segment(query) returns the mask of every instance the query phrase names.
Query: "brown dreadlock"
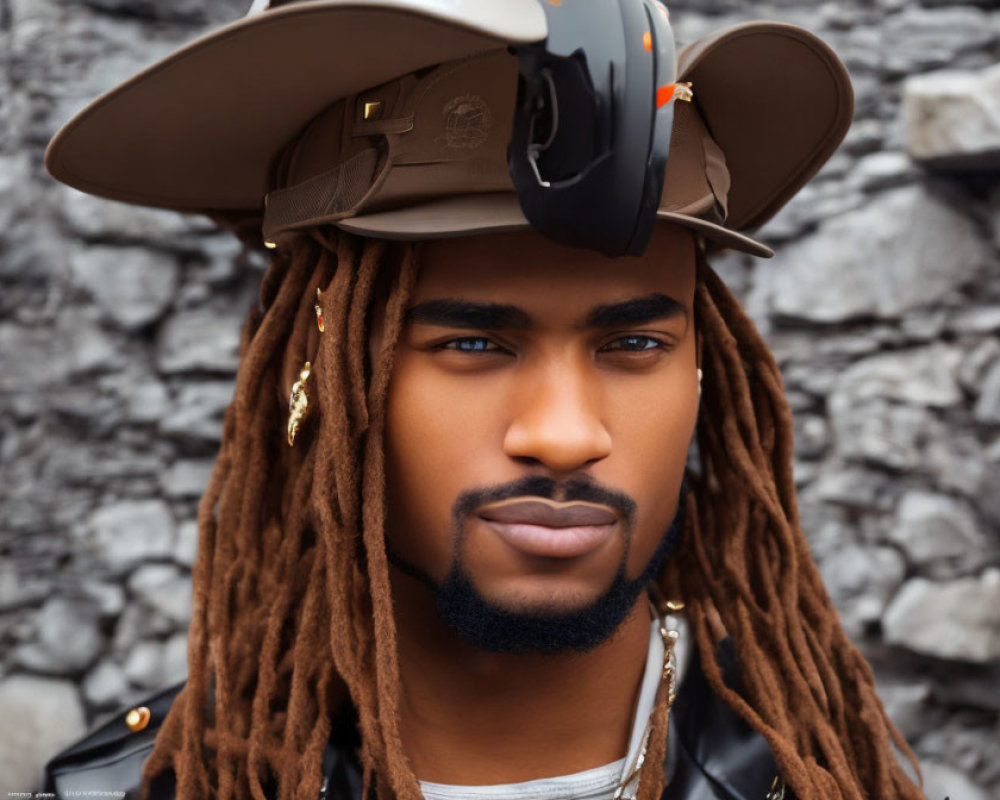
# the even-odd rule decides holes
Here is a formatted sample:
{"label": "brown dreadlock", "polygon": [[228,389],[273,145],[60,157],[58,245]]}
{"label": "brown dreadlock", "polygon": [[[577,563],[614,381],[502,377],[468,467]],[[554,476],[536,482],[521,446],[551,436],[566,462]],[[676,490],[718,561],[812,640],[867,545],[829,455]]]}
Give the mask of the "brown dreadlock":
{"label": "brown dreadlock", "polygon": [[[252,313],[245,324],[235,397],[226,415],[221,450],[199,512],[199,552],[194,571],[194,614],[189,634],[189,681],[172,704],[144,773],[146,781],[175,783],[177,798],[316,800],[322,781],[321,758],[335,712],[349,700],[357,709],[365,784],[380,797],[418,800],[422,795],[402,748],[397,718],[399,684],[388,568],[383,538],[385,502],[382,432],[389,373],[416,269],[416,248],[366,240],[323,229],[296,238],[275,257],[260,289],[261,310]],[[711,687],[768,741],[791,790],[800,800],[922,797],[894,756],[892,742],[914,759],[874,693],[872,671],[844,634],[799,526],[792,473],[792,425],[776,362],[739,304],[700,256],[695,310],[701,336],[705,387],[697,435],[702,467],[687,498],[688,538],[683,552],[670,561],[662,582],[668,595],[683,597]],[[293,449],[283,443],[289,376],[311,358],[316,378],[308,394],[315,407]],[[656,800],[663,790],[667,705],[659,696],[639,799]],[[715,658],[716,645],[728,634],[736,646],[743,676],[740,692],[725,684]],[[315,342],[312,305],[317,287],[323,287],[326,333]],[[384,307],[380,350],[368,359],[373,314]]]}

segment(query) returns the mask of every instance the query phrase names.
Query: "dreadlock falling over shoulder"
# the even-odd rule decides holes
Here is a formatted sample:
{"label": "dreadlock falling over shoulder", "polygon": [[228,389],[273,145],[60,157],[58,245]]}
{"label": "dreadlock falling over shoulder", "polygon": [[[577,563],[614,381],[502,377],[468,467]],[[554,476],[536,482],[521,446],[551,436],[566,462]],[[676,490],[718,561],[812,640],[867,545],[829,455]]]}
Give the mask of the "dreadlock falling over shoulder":
{"label": "dreadlock falling over shoulder", "polygon": [[[225,416],[221,448],[198,514],[199,550],[193,573],[194,611],[188,638],[189,678],[166,718],[144,772],[144,783],[174,784],[178,798],[317,798],[323,781],[320,766],[333,712],[350,698],[357,708],[363,744],[360,755],[367,779],[388,794],[384,781],[409,782],[401,796],[419,797],[416,781],[405,765],[396,720],[395,634],[389,599],[387,562],[381,540],[384,512],[381,431],[389,371],[415,269],[413,246],[394,246],[323,230],[294,238],[275,255],[260,288],[260,308],[249,315],[241,337],[241,361],[234,398]],[[292,449],[286,444],[284,431],[291,378],[308,359],[314,364],[308,393],[313,409]],[[369,359],[370,325],[379,288],[386,295],[381,348]],[[317,287],[324,290],[325,334],[316,337],[313,304]]]}
{"label": "dreadlock falling over shoulder", "polygon": [[[702,474],[692,477],[687,509],[690,528],[680,554],[667,565],[663,588],[675,590],[685,601],[707,678],[714,691],[767,740],[789,788],[799,800],[894,798],[918,800],[924,796],[904,772],[894,746],[917,768],[915,755],[887,716],[875,692],[873,672],[843,630],[800,527],[793,475],[793,425],[778,365],[744,309],[699,253],[695,313],[702,341],[703,394],[697,434]],[[726,685],[716,658],[716,647],[726,635],[734,642],[741,671],[741,693]]]}
{"label": "dreadlock falling over shoulder", "polygon": [[[189,679],[167,715],[144,771],[144,786],[172,785],[178,798],[317,800],[323,780],[321,761],[334,714],[350,701],[357,711],[365,787],[381,800],[421,800],[420,788],[403,751],[397,718],[400,684],[385,545],[384,409],[392,360],[417,269],[417,247],[366,240],[325,228],[297,236],[275,254],[260,289],[260,306],[245,321],[235,396],[225,416],[221,448],[198,514],[199,550],[193,573],[194,611],[188,638]],[[727,703],[768,741],[790,789],[801,800],[923,797],[901,769],[891,744],[913,757],[874,693],[872,672],[845,635],[811,558],[798,521],[792,474],[792,426],[777,366],[763,341],[737,302],[700,256],[695,312],[702,343],[705,388],[697,435],[702,467],[688,496],[686,544],[661,577],[665,595],[684,599],[710,684]],[[639,800],[661,797],[667,726],[666,703],[658,698],[648,755],[640,781]],[[309,398],[312,410],[293,448],[285,444],[288,390],[306,360],[313,364]],[[744,681],[740,693],[725,684],[714,657],[717,645],[728,634],[736,645]],[[322,289],[326,333],[316,335],[313,305],[317,287]],[[380,319],[380,335],[373,340],[373,319]]]}

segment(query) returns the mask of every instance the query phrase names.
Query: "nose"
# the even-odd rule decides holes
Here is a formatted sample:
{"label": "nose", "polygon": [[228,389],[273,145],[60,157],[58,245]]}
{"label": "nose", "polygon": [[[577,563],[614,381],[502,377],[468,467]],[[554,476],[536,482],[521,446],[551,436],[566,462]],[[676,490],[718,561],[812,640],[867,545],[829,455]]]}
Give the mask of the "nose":
{"label": "nose", "polygon": [[518,461],[541,465],[556,473],[572,472],[607,457],[611,451],[611,436],[601,417],[600,388],[593,376],[588,379],[585,369],[573,369],[551,364],[547,368],[537,370],[535,375],[526,375],[513,400],[514,412],[505,434],[503,445],[506,455]]}

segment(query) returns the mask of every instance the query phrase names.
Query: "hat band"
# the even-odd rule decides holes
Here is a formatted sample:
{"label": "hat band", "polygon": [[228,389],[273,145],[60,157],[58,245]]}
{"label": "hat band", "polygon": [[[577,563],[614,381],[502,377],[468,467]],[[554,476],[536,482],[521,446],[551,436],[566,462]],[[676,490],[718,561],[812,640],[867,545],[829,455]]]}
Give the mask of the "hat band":
{"label": "hat band", "polygon": [[268,241],[282,231],[329,223],[354,214],[382,187],[392,167],[399,137],[413,128],[413,116],[391,119],[363,121],[353,125],[353,136],[383,136],[386,144],[382,156],[378,147],[367,147],[331,169],[295,185],[273,190],[265,196],[265,209],[262,225],[263,238]]}
{"label": "hat band", "polygon": [[273,191],[266,196],[262,232],[265,240],[271,240],[279,231],[332,221],[351,214],[377,189],[387,172],[389,159],[384,159],[382,168],[374,179],[378,158],[377,151],[372,147],[356,154],[335,168],[295,186]]}

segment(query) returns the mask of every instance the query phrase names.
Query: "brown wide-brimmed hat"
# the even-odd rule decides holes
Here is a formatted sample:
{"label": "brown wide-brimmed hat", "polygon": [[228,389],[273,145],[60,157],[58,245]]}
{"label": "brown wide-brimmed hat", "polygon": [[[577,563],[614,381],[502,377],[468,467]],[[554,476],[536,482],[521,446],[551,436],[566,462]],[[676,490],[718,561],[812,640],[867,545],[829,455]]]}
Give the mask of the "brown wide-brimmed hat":
{"label": "brown wide-brimmed hat", "polygon": [[[259,216],[266,240],[312,225],[328,224],[373,237],[415,239],[529,228],[507,172],[506,150],[514,112],[518,68],[508,46],[545,40],[548,28],[540,0],[290,0],[284,3],[256,1],[247,16],[189,44],[99,97],[60,130],[46,149],[46,164],[53,177],[86,192],[125,202],[229,218]],[[853,94],[845,67],[825,43],[804,29],[779,23],[755,22],[730,27],[691,44],[679,53],[679,80],[692,83],[694,102],[678,104],[659,217],[695,230],[718,245],[769,256],[770,249],[746,236],[768,220],[814,175],[842,141],[853,115]]]}

